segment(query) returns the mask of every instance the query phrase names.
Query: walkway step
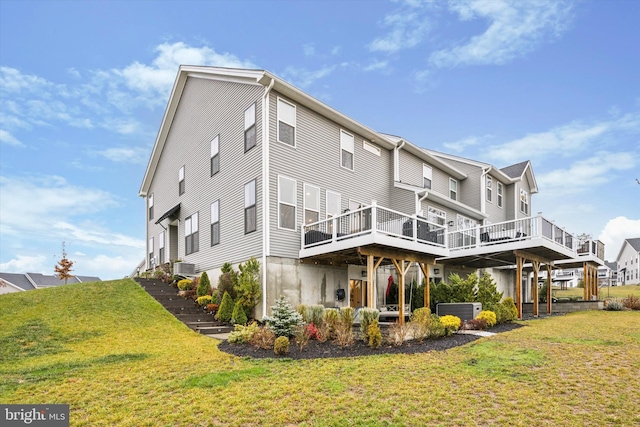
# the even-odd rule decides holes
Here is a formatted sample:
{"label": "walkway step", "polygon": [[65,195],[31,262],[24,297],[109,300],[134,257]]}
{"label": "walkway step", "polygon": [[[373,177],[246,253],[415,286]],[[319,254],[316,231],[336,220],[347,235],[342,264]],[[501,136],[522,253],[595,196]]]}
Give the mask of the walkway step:
{"label": "walkway step", "polygon": [[194,306],[192,307],[185,307],[179,306],[177,307],[165,307],[165,309],[175,315],[178,314],[198,314],[202,313],[203,316],[207,315],[200,309]]}
{"label": "walkway step", "polygon": [[196,323],[205,323],[213,321],[213,316],[203,312],[195,314],[175,314],[175,317],[179,320],[184,323],[188,325]]}
{"label": "walkway step", "polygon": [[207,335],[216,334],[228,333],[233,332],[234,328],[230,326],[216,326],[212,327],[199,327],[195,330],[201,334]]}

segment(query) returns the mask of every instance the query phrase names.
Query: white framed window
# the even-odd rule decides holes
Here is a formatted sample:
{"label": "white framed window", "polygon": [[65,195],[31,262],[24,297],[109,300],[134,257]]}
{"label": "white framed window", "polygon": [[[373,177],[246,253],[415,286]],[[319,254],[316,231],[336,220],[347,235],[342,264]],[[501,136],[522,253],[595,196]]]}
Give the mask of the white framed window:
{"label": "white framed window", "polygon": [[428,165],[427,164],[423,164],[423,188],[431,189],[432,187],[432,168]]}
{"label": "white framed window", "polygon": [[373,144],[363,140],[363,148],[364,150],[376,155],[379,156],[381,155],[381,151],[379,147],[378,147]]}
{"label": "white framed window", "polygon": [[211,222],[211,246],[214,246],[220,243],[220,233],[219,210],[219,199],[211,203],[211,216],[210,214]]}
{"label": "white framed window", "polygon": [[295,137],[297,123],[296,118],[296,106],[278,97],[277,106],[278,125],[277,136],[278,141],[294,147],[296,146]]}
{"label": "white framed window", "polygon": [[281,228],[296,230],[296,211],[297,189],[297,181],[283,176],[278,176],[278,215],[279,221],[278,226]]}
{"label": "white framed window", "polygon": [[524,189],[520,189],[520,211],[528,216],[529,212],[529,198],[528,194]]}
{"label": "white framed window", "polygon": [[184,194],[185,190],[185,166],[183,165],[179,170],[179,195],[180,195]]}
{"label": "white framed window", "polygon": [[148,196],[148,219],[151,220],[154,218],[154,195],[153,193]]}
{"label": "white framed window", "polygon": [[459,214],[457,214],[457,230],[468,230],[476,227],[478,223],[474,220]]}
{"label": "white framed window", "polygon": [[328,190],[326,190],[326,214],[327,218],[341,215],[341,194]]}
{"label": "white framed window", "polygon": [[219,150],[219,135],[217,135],[211,140],[210,147],[210,163],[211,177],[218,173],[220,169]]}
{"label": "white framed window", "polygon": [[440,225],[444,226],[446,223],[446,212],[437,208],[430,206],[428,206],[428,211],[427,220],[430,222]]}
{"label": "white framed window", "polygon": [[304,183],[304,220],[305,224],[310,224],[319,221],[320,205],[320,188],[309,184]]}
{"label": "white framed window", "polygon": [[155,266],[154,257],[154,239],[152,236],[148,241],[148,262],[150,267]]}
{"label": "white framed window", "polygon": [[449,185],[450,197],[453,201],[458,199],[458,183],[456,179],[450,178],[449,181]]}
{"label": "white framed window", "polygon": [[496,186],[497,194],[497,206],[500,208],[504,207],[503,206],[503,184],[499,182],[498,181]]}
{"label": "white framed window", "polygon": [[199,227],[198,212],[197,212],[188,217],[185,220],[185,254],[188,255],[199,251]]}
{"label": "white framed window", "polygon": [[254,103],[245,110],[244,115],[244,147],[246,153],[248,151],[256,145],[256,104]]}
{"label": "white framed window", "polygon": [[340,132],[341,160],[341,166],[352,171],[354,170],[354,136],[351,134],[342,130]]}
{"label": "white framed window", "polygon": [[493,190],[492,185],[493,185],[492,181],[492,177],[487,175],[486,178],[486,200],[490,202],[492,202],[492,194]]}
{"label": "white framed window", "polygon": [[256,193],[256,181],[255,179],[245,184],[244,188],[245,210],[244,214],[245,234],[256,231],[257,227]]}
{"label": "white framed window", "polygon": [[158,254],[159,261],[158,259],[159,264],[164,264],[165,262],[165,232],[161,231],[159,235],[158,242],[158,247],[159,255]]}

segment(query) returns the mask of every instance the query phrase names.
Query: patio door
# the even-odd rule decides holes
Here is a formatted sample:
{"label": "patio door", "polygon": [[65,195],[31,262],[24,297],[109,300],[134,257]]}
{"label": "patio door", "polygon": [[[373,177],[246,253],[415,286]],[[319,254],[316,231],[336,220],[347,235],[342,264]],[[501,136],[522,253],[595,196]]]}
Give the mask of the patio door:
{"label": "patio door", "polygon": [[350,294],[350,307],[354,308],[367,306],[367,281],[359,280],[350,280],[350,288],[349,286]]}

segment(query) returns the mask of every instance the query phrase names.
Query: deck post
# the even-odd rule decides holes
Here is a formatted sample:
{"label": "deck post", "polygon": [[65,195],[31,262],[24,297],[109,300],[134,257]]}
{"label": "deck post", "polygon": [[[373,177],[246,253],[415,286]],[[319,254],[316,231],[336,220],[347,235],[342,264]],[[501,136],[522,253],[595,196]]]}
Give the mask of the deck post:
{"label": "deck post", "polygon": [[552,268],[551,264],[546,264],[547,270],[547,281],[548,279],[547,286],[547,313],[550,314],[552,313],[552,285],[551,287],[552,282],[551,278]]}
{"label": "deck post", "polygon": [[522,319],[522,278],[523,258],[520,256],[516,256],[516,264],[517,262],[516,271],[516,287],[515,291],[517,313],[518,319]]}
{"label": "deck post", "polygon": [[539,304],[538,289],[538,276],[540,265],[540,261],[532,261],[533,273],[533,286],[532,291],[533,309],[533,313],[534,317],[538,317]]}
{"label": "deck post", "polygon": [[374,275],[374,255],[367,255],[367,307],[375,310],[376,306],[373,294],[373,289],[375,285],[374,280],[375,280]]}
{"label": "deck post", "polygon": [[430,288],[429,269],[428,264],[420,262],[421,263],[418,263],[424,275],[425,284],[424,289],[424,307],[429,308],[430,308]]}
{"label": "deck post", "polygon": [[405,274],[407,270],[410,263],[405,267],[405,260],[401,260],[391,259],[398,273],[398,297],[399,321],[400,325],[404,325],[405,321],[404,317],[405,315],[404,311],[405,299],[405,292],[404,288]]}
{"label": "deck post", "polygon": [[583,265],[583,300],[587,302],[590,298],[589,297],[589,289],[588,285],[589,283],[588,276],[589,272],[588,265],[586,262]]}

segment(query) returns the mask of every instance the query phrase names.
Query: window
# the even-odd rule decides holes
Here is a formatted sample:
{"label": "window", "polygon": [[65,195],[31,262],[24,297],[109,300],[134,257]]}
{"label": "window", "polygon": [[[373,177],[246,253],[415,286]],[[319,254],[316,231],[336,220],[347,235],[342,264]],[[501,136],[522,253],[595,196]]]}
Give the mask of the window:
{"label": "window", "polygon": [[185,191],[185,166],[182,166],[179,170],[179,195],[182,195]]}
{"label": "window", "polygon": [[458,188],[458,183],[455,179],[451,178],[450,178],[449,182],[450,198],[453,200],[457,200]]}
{"label": "window", "polygon": [[423,188],[430,189],[432,188],[432,169],[429,165],[423,164]]}
{"label": "window", "polygon": [[245,152],[249,151],[252,148],[256,145],[256,116],[255,103],[244,111],[244,130],[245,148]]}
{"label": "window", "polygon": [[429,206],[428,209],[428,213],[427,220],[430,222],[443,226],[446,224],[446,212],[444,211],[431,206]]}
{"label": "window", "polygon": [[294,230],[296,229],[296,205],[297,193],[296,188],[297,184],[295,180],[281,176],[278,176],[278,207],[279,227]]}
{"label": "window", "polygon": [[211,176],[213,176],[220,171],[219,150],[219,134],[210,142],[210,162]]}
{"label": "window", "polygon": [[466,217],[458,214],[457,217],[457,230],[468,230],[476,227],[477,224],[475,220]]}
{"label": "window", "polygon": [[503,187],[502,183],[498,182],[497,183],[497,203],[498,207],[502,208],[503,206]]}
{"label": "window", "polygon": [[155,238],[151,237],[148,242],[148,259],[149,265],[150,267],[155,266],[154,257],[154,239]]}
{"label": "window", "polygon": [[165,247],[164,249],[165,243],[165,233],[163,230],[159,235],[158,248],[159,246],[159,264],[164,264],[165,262]]}
{"label": "window", "polygon": [[489,176],[487,176],[486,179],[486,197],[487,201],[492,202],[492,178]]}
{"label": "window", "polygon": [[354,136],[342,130],[340,136],[341,150],[341,165],[345,168],[353,171],[354,167],[353,163],[354,157]]}
{"label": "window", "polygon": [[154,218],[154,195],[152,194],[151,193],[148,197],[148,219],[151,220]]}
{"label": "window", "polygon": [[320,201],[320,188],[308,184],[304,184],[304,214],[305,218],[304,220],[305,224],[313,223],[319,221]]}
{"label": "window", "polygon": [[220,235],[219,212],[219,199],[211,203],[211,247],[220,243]]}
{"label": "window", "polygon": [[340,215],[341,211],[341,197],[339,193],[334,192],[327,190],[326,193],[326,214],[327,218],[328,218]]}
{"label": "window", "polygon": [[529,203],[528,194],[524,189],[520,189],[520,211],[523,213],[528,215],[529,211]]}
{"label": "window", "polygon": [[256,195],[256,181],[255,179],[244,185],[245,210],[244,217],[245,230],[245,234],[256,231],[257,227]]}
{"label": "window", "polygon": [[278,123],[278,141],[286,144],[295,147],[296,112],[296,107],[293,105],[279,98],[278,99],[277,107]]}
{"label": "window", "polygon": [[188,255],[199,251],[199,227],[198,216],[197,212],[185,219],[185,251],[186,255]]}

